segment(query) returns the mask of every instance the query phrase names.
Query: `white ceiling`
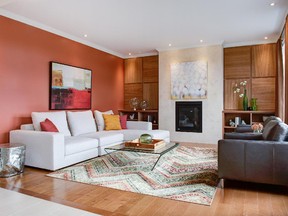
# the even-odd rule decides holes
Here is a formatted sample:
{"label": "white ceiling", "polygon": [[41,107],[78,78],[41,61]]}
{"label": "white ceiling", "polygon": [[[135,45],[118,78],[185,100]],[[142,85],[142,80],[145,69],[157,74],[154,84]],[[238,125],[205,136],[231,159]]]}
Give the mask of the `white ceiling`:
{"label": "white ceiling", "polygon": [[[274,42],[279,38],[288,9],[288,0],[0,0],[0,14],[80,42],[123,58],[134,56],[142,56],[154,54],[158,51],[221,44],[229,46]],[[275,6],[270,6],[270,2],[275,2]],[[266,35],[269,40],[263,40]],[[87,39],[82,35],[88,34]]]}

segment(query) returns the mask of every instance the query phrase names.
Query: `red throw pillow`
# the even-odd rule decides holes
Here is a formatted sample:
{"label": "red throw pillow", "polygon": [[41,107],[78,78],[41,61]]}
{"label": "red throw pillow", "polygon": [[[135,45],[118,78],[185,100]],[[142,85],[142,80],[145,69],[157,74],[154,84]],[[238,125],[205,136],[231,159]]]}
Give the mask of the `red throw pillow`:
{"label": "red throw pillow", "polygon": [[121,115],[120,118],[120,122],[122,130],[123,129],[127,129],[127,116],[129,115]]}
{"label": "red throw pillow", "polygon": [[50,121],[47,117],[45,120],[45,121],[40,122],[41,129],[42,131],[53,132],[59,132],[57,128],[53,123],[54,122]]}

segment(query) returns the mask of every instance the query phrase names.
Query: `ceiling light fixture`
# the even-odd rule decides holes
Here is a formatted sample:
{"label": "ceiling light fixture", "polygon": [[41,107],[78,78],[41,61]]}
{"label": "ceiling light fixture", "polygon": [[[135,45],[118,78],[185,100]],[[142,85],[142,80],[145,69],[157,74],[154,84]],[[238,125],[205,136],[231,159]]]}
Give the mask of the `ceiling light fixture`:
{"label": "ceiling light fixture", "polygon": [[273,3],[270,3],[270,6],[275,6],[275,2],[271,2]]}
{"label": "ceiling light fixture", "polygon": [[88,35],[86,34],[84,34],[84,37],[88,37]]}
{"label": "ceiling light fixture", "polygon": [[203,43],[203,40],[201,38],[200,43]]}
{"label": "ceiling light fixture", "polygon": [[264,37],[265,40],[269,39],[267,38],[269,37]]}
{"label": "ceiling light fixture", "polygon": [[171,47],[173,45],[169,43],[168,46]]}
{"label": "ceiling light fixture", "polygon": [[131,53],[127,54],[130,56],[131,56]]}

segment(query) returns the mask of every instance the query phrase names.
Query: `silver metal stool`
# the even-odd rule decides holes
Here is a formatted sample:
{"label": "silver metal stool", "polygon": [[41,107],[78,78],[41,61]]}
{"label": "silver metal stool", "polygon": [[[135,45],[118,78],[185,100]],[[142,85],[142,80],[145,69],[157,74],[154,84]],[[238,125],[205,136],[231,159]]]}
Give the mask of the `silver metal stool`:
{"label": "silver metal stool", "polygon": [[0,177],[8,177],[23,173],[24,169],[25,153],[26,146],[22,144],[14,144],[7,143],[3,144],[0,144]]}

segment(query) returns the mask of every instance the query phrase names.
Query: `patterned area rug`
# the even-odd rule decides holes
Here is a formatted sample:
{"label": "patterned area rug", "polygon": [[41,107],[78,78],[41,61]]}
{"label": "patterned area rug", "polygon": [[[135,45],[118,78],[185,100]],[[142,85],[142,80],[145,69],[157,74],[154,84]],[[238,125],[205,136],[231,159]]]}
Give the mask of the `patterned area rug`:
{"label": "patterned area rug", "polygon": [[179,146],[162,156],[153,171],[151,170],[159,155],[119,151],[111,153],[110,156],[106,155],[48,174],[47,176],[68,180],[107,187],[117,189],[177,200],[206,205],[211,205],[215,194],[218,181],[217,170],[217,149]]}

